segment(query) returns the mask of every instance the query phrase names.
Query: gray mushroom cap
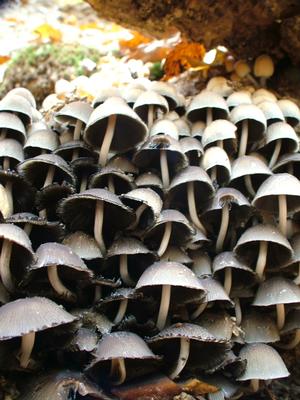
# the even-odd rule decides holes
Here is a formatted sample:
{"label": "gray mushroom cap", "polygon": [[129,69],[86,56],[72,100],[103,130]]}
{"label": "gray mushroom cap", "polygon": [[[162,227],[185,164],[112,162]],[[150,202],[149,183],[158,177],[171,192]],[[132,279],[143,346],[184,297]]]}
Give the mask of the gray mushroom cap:
{"label": "gray mushroom cap", "polygon": [[233,161],[232,165],[231,176],[230,181],[232,182],[242,177],[249,175],[253,176],[257,175],[261,175],[265,177],[265,179],[272,174],[271,170],[268,167],[263,161],[256,157],[252,156],[245,155],[245,156],[240,157]]}
{"label": "gray mushroom cap", "polygon": [[27,155],[27,157],[31,157],[35,156],[34,151],[35,149],[44,150],[51,152],[55,150],[59,145],[59,142],[57,134],[49,129],[48,130],[38,131],[33,132],[27,139],[25,144],[24,147],[25,152]]}
{"label": "gray mushroom cap", "polygon": [[160,119],[155,121],[150,129],[150,133],[149,131],[150,136],[161,135],[168,135],[175,139],[176,140],[178,140],[179,136],[178,128],[176,124],[172,121],[167,119]]}
{"label": "gray mushroom cap", "polygon": [[22,145],[17,141],[13,139],[5,139],[0,141],[0,159],[6,158],[6,157],[10,159],[11,164],[9,169],[13,169],[16,165],[18,163],[23,161],[24,159],[24,154]]}
{"label": "gray mushroom cap", "polygon": [[128,191],[133,189],[134,185],[133,181],[135,181],[131,175],[127,174],[121,170],[114,167],[107,166],[102,168],[97,172],[90,176],[89,181],[89,188],[106,188],[108,185],[108,178],[110,177],[114,178],[114,186],[116,194],[120,194]]}
{"label": "gray mushroom cap", "polygon": [[299,123],[300,119],[300,112],[299,108],[296,103],[288,99],[282,99],[277,101],[277,103],[283,114],[285,119],[291,126],[295,126]]}
{"label": "gray mushroom cap", "polygon": [[91,105],[83,101],[76,101],[67,104],[58,111],[55,116],[55,120],[62,124],[75,125],[78,119],[86,125],[88,122],[90,116],[93,111],[93,109]]}
{"label": "gray mushroom cap", "polygon": [[136,178],[135,183],[137,186],[138,187],[147,187],[161,191],[162,191],[162,182],[161,178],[157,175],[151,172],[146,172],[141,174]]}
{"label": "gray mushroom cap", "polygon": [[188,122],[185,118],[181,117],[182,118],[175,119],[174,122],[177,127],[179,136],[181,138],[187,137],[191,137],[190,126]]}
{"label": "gray mushroom cap", "polygon": [[231,121],[240,129],[243,121],[248,120],[248,130],[249,128],[248,135],[249,135],[248,140],[249,143],[254,142],[261,139],[266,128],[266,120],[265,116],[260,108],[252,104],[242,104],[232,109],[230,116]]}
{"label": "gray mushroom cap", "polygon": [[191,122],[202,121],[206,121],[206,112],[208,108],[212,108],[213,119],[219,119],[226,118],[229,113],[228,107],[225,100],[221,96],[216,93],[207,90],[203,90],[203,91],[194,97],[190,104],[187,108],[187,117]]}
{"label": "gray mushroom cap", "polygon": [[130,160],[124,156],[116,154],[114,157],[110,158],[110,159],[107,164],[107,167],[113,168],[118,170],[122,170],[124,173],[129,174],[136,175],[138,174],[138,170]]}
{"label": "gray mushroom cap", "polygon": [[149,106],[152,105],[157,107],[161,109],[164,113],[168,111],[169,109],[168,103],[164,97],[155,91],[151,90],[147,90],[147,91],[142,92],[134,104],[133,108],[136,113],[144,120],[146,120],[147,111]]}
{"label": "gray mushroom cap", "polygon": [[30,123],[32,118],[32,114],[31,107],[30,103],[23,97],[19,95],[10,94],[8,93],[0,102],[0,111],[11,112],[17,115],[22,121],[24,125],[26,125]]}
{"label": "gray mushroom cap", "polygon": [[218,141],[222,141],[225,149],[227,152],[231,153],[236,151],[236,133],[237,127],[231,122],[227,120],[223,119],[213,121],[209,126],[208,125],[205,129],[201,139],[203,147],[204,148],[215,145]]}
{"label": "gray mushroom cap", "polygon": [[96,97],[93,101],[92,106],[95,109],[100,105],[104,103],[108,98],[115,97],[121,97],[121,94],[119,89],[115,87],[102,87],[104,88],[100,88]]}
{"label": "gray mushroom cap", "polygon": [[81,258],[88,261],[88,260],[99,259],[104,258],[97,243],[95,239],[91,236],[81,231],[77,231],[72,233],[65,237],[63,244],[67,245],[70,248]]}
{"label": "gray mushroom cap", "polygon": [[290,374],[289,373],[283,361],[277,351],[270,346],[262,343],[258,343],[254,344],[248,344],[243,347],[240,352],[239,356],[247,361],[247,365],[245,371],[237,380],[242,381],[254,379],[263,380],[276,379],[286,377]]}
{"label": "gray mushroom cap", "polygon": [[207,276],[208,277],[202,277],[200,280],[203,286],[207,293],[206,292],[206,297],[205,301],[209,303],[210,302],[221,302],[225,305],[229,306],[233,306],[234,303],[231,300],[225,291],[224,288],[219,281],[211,277]]}
{"label": "gray mushroom cap", "polygon": [[36,108],[36,102],[34,97],[31,91],[24,87],[17,87],[12,89],[6,94],[11,95],[17,95],[23,97],[30,103],[33,108]]}
{"label": "gray mushroom cap", "polygon": [[176,109],[177,107],[181,105],[180,96],[180,95],[176,90],[174,86],[168,82],[156,81],[152,81],[150,86],[151,90],[152,90],[158,93],[166,99],[170,110]]}
{"label": "gray mushroom cap", "polygon": [[292,281],[288,279],[279,276],[271,278],[263,282],[259,287],[257,291],[256,295],[252,304],[255,306],[268,306],[280,304],[291,304],[300,302],[300,288]]}
{"label": "gray mushroom cap", "polygon": [[289,165],[292,165],[294,170],[294,176],[296,176],[299,180],[300,176],[299,168],[300,162],[300,153],[292,153],[290,154],[285,154],[281,156],[272,169],[273,172],[278,173],[288,172]]}
{"label": "gray mushroom cap", "polygon": [[212,263],[210,258],[208,254],[205,252],[201,250],[198,250],[190,252],[193,261],[193,265],[192,269],[196,276],[200,278],[203,277],[212,275]]}
{"label": "gray mushroom cap", "polygon": [[161,258],[162,261],[177,262],[188,266],[192,264],[194,262],[193,261],[185,251],[177,246],[175,246],[169,245]]}
{"label": "gray mushroom cap", "polygon": [[261,102],[257,105],[264,114],[267,122],[268,127],[269,126],[274,123],[281,121],[284,121],[284,117],[282,112],[280,108],[277,104],[276,102],[275,102],[267,100]]}
{"label": "gray mushroom cap", "polygon": [[26,138],[26,132],[25,127],[21,119],[16,115],[9,112],[0,112],[0,129],[7,129],[7,137],[9,137],[17,139],[20,143],[24,144],[24,142]]}
{"label": "gray mushroom cap", "polygon": [[241,327],[244,333],[244,339],[245,343],[271,343],[279,341],[280,337],[278,329],[274,320],[268,315],[260,313],[256,311],[252,311],[249,313],[244,313],[242,320]]}
{"label": "gray mushroom cap", "polygon": [[32,297],[30,298],[24,298],[13,301],[4,305],[0,309],[1,322],[0,331],[0,340],[5,340],[25,335],[31,332],[36,332],[61,325],[70,323],[76,320],[76,318],[63,309],[63,307],[44,297]]}
{"label": "gray mushroom cap", "polygon": [[251,96],[249,92],[241,90],[242,91],[237,91],[232,93],[226,100],[228,106],[231,111],[233,108],[242,104],[252,104]]}
{"label": "gray mushroom cap", "polygon": [[218,339],[223,340],[230,341],[232,337],[235,326],[234,322],[228,313],[224,311],[213,312],[205,310],[197,319],[197,324],[204,328],[212,335]]}
{"label": "gray mushroom cap", "polygon": [[180,139],[180,145],[182,148],[183,153],[187,155],[190,160],[190,162],[193,157],[194,154],[196,159],[198,161],[197,164],[199,164],[199,160],[203,154],[204,153],[203,148],[200,141],[197,138],[187,136]]}
{"label": "gray mushroom cap", "polygon": [[138,188],[133,190],[121,196],[123,203],[129,207],[135,210],[136,208],[142,204],[144,204],[149,207],[149,208],[153,214],[152,219],[154,222],[158,218],[162,209],[163,204],[161,199],[159,195],[150,188]]}
{"label": "gray mushroom cap", "polygon": [[280,139],[282,140],[282,154],[296,152],[299,150],[299,140],[297,135],[294,129],[290,125],[285,122],[276,122],[269,126],[266,131],[265,145],[268,145]]}
{"label": "gray mushroom cap", "polygon": [[199,139],[197,140],[201,140],[202,136],[204,132],[204,130],[206,126],[205,122],[201,121],[197,121],[192,124],[191,135],[193,137]]}
{"label": "gray mushroom cap", "polygon": [[281,334],[283,335],[294,332],[296,330],[300,329],[300,309],[294,309],[296,310],[291,310],[287,315],[285,324],[282,330],[281,329]]}
{"label": "gray mushroom cap", "polygon": [[8,240],[10,241],[14,244],[19,246],[26,251],[28,258],[29,256],[31,261],[33,260],[34,254],[32,249],[31,242],[27,234],[22,229],[15,225],[6,223],[4,224],[5,223],[1,224],[0,225],[0,238],[4,240]]}
{"label": "gray mushroom cap", "polygon": [[141,241],[135,238],[125,237],[121,237],[117,239],[116,239],[108,250],[107,255],[108,258],[116,256],[125,254],[128,255],[149,254],[153,254]]}
{"label": "gray mushroom cap", "polygon": [[217,180],[223,184],[229,181],[231,173],[231,166],[230,161],[228,155],[225,150],[217,146],[213,146],[206,149],[203,156],[201,160],[201,166],[206,172],[211,171],[212,168],[216,167],[218,171],[217,172]]}

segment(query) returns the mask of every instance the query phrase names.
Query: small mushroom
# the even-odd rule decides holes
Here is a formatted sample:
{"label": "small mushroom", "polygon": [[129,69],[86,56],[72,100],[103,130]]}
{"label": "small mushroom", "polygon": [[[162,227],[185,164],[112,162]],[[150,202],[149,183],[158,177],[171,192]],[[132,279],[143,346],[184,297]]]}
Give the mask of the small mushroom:
{"label": "small mushroom", "polygon": [[36,106],[36,102],[34,97],[31,91],[24,87],[17,87],[12,89],[6,94],[11,95],[17,95],[25,98],[35,110]]}
{"label": "small mushroom", "polygon": [[156,192],[162,199],[163,197],[163,185],[160,177],[154,173],[152,172],[146,172],[141,174],[135,179],[135,183],[138,188],[149,188]]}
{"label": "small mushroom", "polygon": [[165,113],[169,110],[168,103],[165,98],[156,92],[151,90],[148,90],[141,93],[134,104],[133,109],[137,114],[147,125],[150,130],[154,122],[157,118],[157,114],[159,110]]}
{"label": "small mushroom", "polygon": [[173,262],[177,262],[183,264],[190,267],[193,262],[193,261],[183,249],[179,247],[170,245],[166,250],[161,259],[163,261]]}
{"label": "small mushroom", "polygon": [[284,117],[278,105],[272,101],[268,100],[264,100],[260,102],[257,105],[264,114],[266,119],[266,122],[268,127],[275,123],[284,121]]}
{"label": "small mushroom", "polygon": [[99,171],[90,176],[89,183],[89,188],[108,188],[109,191],[118,195],[131,191],[134,187],[133,178],[131,175],[127,174],[121,170],[110,166],[105,166]]}
{"label": "small mushroom", "polygon": [[285,264],[280,266],[282,268],[282,272],[288,271],[289,273],[291,270],[291,274],[294,279],[294,283],[295,283],[300,286],[300,234],[298,231],[292,238],[290,242],[293,250],[293,254],[291,258]]}
{"label": "small mushroom", "polygon": [[191,137],[191,132],[190,125],[187,120],[183,117],[180,118],[176,119],[175,118],[174,122],[177,127],[178,131],[178,134],[180,139],[188,137]]}
{"label": "small mushroom", "polygon": [[207,127],[213,120],[220,119],[225,119],[228,117],[229,111],[225,100],[221,96],[216,93],[211,92],[207,90],[203,90],[203,91],[193,98],[190,104],[187,109],[187,116],[188,120],[194,123],[198,121],[202,121],[206,123]]}
{"label": "small mushroom", "polygon": [[276,164],[273,166],[272,171],[275,173],[282,173],[286,172],[290,174],[295,176],[298,179],[300,179],[300,153],[293,153],[289,154],[286,154],[279,158]]}
{"label": "small mushroom", "polygon": [[198,139],[200,142],[202,137],[204,130],[206,126],[205,122],[201,121],[197,121],[192,124],[191,135],[192,137]]}
{"label": "small mushroom", "polygon": [[253,70],[255,77],[260,78],[260,82],[261,86],[266,87],[266,80],[272,76],[274,72],[274,64],[272,59],[269,55],[265,54],[262,54],[255,59]]}
{"label": "small mushroom", "polygon": [[217,146],[213,146],[205,150],[204,154],[201,160],[201,166],[209,175],[215,187],[225,185],[229,182],[231,171],[231,166],[229,158],[225,150]]}
{"label": "small mushroom", "polygon": [[59,147],[57,147],[53,153],[59,156],[69,163],[75,160],[77,160],[81,158],[91,158],[96,159],[96,154],[91,147],[84,142],[79,140],[75,140],[77,141],[67,141],[66,143],[62,143]]}
{"label": "small mushroom", "polygon": [[8,340],[17,337],[21,337],[21,346],[19,358],[21,368],[27,368],[29,364],[31,355],[34,345],[36,333],[47,329],[51,329],[58,326],[68,324],[76,320],[76,318],[67,312],[60,306],[48,299],[43,297],[33,297],[29,298],[24,298],[13,301],[0,307],[0,317],[1,321],[0,332],[0,340]]}
{"label": "small mushroom", "polygon": [[93,101],[92,106],[95,109],[99,106],[103,104],[108,98],[115,97],[121,97],[121,94],[119,88],[113,87],[112,86],[108,87],[107,87],[104,86],[99,89],[98,90],[96,95]]}
{"label": "small mushroom", "polygon": [[232,338],[234,334],[236,329],[236,325],[231,316],[224,310],[218,310],[218,312],[214,311],[210,311],[206,309],[199,317],[196,322],[199,325],[208,331],[212,335],[217,339],[224,340],[229,342]]}
{"label": "small mushroom", "polygon": [[31,109],[32,109],[31,105],[28,100],[23,97],[23,96],[11,94],[8,93],[0,102],[0,112],[7,112],[12,113],[19,117],[25,126],[26,126],[31,122],[32,118],[32,113]]}
{"label": "small mushroom", "polygon": [[144,91],[143,89],[135,87],[126,87],[123,89],[121,89],[121,96],[130,107],[133,108],[135,103],[138,98]]}
{"label": "small mushroom", "polygon": [[32,158],[41,154],[50,153],[56,150],[59,145],[59,140],[57,134],[53,131],[49,129],[42,130],[36,130],[31,133],[28,137],[24,146],[24,153],[26,158]]}
{"label": "small mushroom", "polygon": [[170,111],[175,110],[183,106],[185,105],[181,104],[180,94],[176,89],[176,87],[169,82],[155,81],[155,80],[151,82],[150,88],[162,96],[167,100],[169,108]]}
{"label": "small mushroom", "polygon": [[232,94],[234,89],[233,88],[231,82],[226,79],[225,77],[221,76],[214,76],[207,82],[206,89],[209,91],[216,93],[225,98]]}
{"label": "small mushroom", "polygon": [[297,126],[300,121],[300,112],[299,108],[296,103],[288,99],[279,99],[277,103],[281,110],[287,123],[291,125],[293,127]]}
{"label": "small mushroom", "polygon": [[238,60],[234,65],[234,70],[237,75],[240,79],[244,79],[245,78],[249,80],[255,87],[257,87],[257,83],[256,81],[251,74],[251,68],[247,61],[243,60]]}
{"label": "small mushroom", "polygon": [[179,138],[179,133],[177,125],[172,121],[168,119],[159,119],[154,122],[149,130],[149,136],[162,135],[167,135],[171,137],[176,140],[180,139]]}
{"label": "small mushroom", "polygon": [[207,252],[205,252],[202,250],[193,250],[195,251],[190,252],[191,258],[192,256],[193,264],[192,269],[196,276],[200,278],[208,276],[212,276],[212,262],[210,257]]}
{"label": "small mushroom", "polygon": [[280,333],[280,335],[288,335],[293,334],[293,335],[289,342],[280,343],[279,347],[282,349],[288,349],[286,350],[294,349],[300,342],[300,310],[298,309],[294,309],[296,310],[291,310],[288,314],[286,318],[285,324]]}
{"label": "small mushroom", "polygon": [[278,342],[280,339],[279,331],[274,320],[267,314],[252,310],[249,312],[245,312],[243,316],[241,324],[241,328],[243,332],[243,338],[245,343],[271,343]]}
{"label": "small mushroom", "polygon": [[182,138],[179,142],[183,152],[187,157],[189,161],[189,165],[192,166],[199,166],[200,164],[201,157],[202,157],[204,152],[201,144],[198,139],[191,137],[186,137]]}
{"label": "small mushroom", "polygon": [[7,138],[16,140],[22,144],[24,144],[24,143],[26,139],[26,132],[25,127],[22,121],[18,116],[13,114],[9,112],[0,112],[0,140]]}
{"label": "small mushroom", "polygon": [[240,90],[242,91],[236,91],[231,94],[227,99],[226,101],[230,111],[232,111],[233,108],[242,104],[252,104],[251,95],[248,91],[244,90]]}
{"label": "small mushroom", "polygon": [[206,149],[213,146],[217,146],[224,149],[226,153],[230,155],[236,152],[237,143],[236,142],[236,132],[237,128],[232,122],[221,119],[213,121],[209,126],[208,125],[205,129],[202,136],[201,141],[204,149]]}

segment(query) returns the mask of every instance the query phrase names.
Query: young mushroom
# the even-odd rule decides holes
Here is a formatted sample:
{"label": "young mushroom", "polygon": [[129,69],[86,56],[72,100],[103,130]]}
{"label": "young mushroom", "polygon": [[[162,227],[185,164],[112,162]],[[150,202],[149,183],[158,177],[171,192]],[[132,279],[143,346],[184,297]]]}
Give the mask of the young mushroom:
{"label": "young mushroom", "polygon": [[255,59],[253,70],[255,77],[260,78],[260,82],[261,86],[266,87],[266,80],[272,76],[274,72],[274,64],[272,59],[269,55],[265,54],[262,54]]}
{"label": "young mushroom", "polygon": [[[12,113],[18,117],[22,122],[25,126],[26,126],[31,123],[32,119],[32,109],[31,105],[28,100],[23,97],[19,95],[10,94],[8,93],[0,102],[0,114],[3,112],[7,112]],[[25,135],[24,134],[24,138],[23,141],[25,139]]]}
{"label": "young mushroom", "polygon": [[14,113],[6,112],[0,112],[0,140],[7,138],[16,140],[23,145],[26,139],[26,130],[24,125],[22,121],[18,116],[13,114]]}
{"label": "young mushroom", "polygon": [[194,97],[191,102],[187,108],[187,117],[190,122],[194,123],[198,121],[202,121],[206,123],[207,127],[213,120],[220,119],[225,119],[228,117],[229,111],[225,100],[221,96],[208,90],[204,90]]}
{"label": "young mushroom", "polygon": [[249,312],[244,313],[241,324],[241,328],[243,332],[243,341],[246,343],[274,343],[279,341],[280,339],[279,331],[273,318],[267,314],[252,310]]}
{"label": "young mushroom", "polygon": [[101,168],[101,170],[96,172],[89,177],[89,188],[108,188],[109,191],[118,195],[128,192],[134,188],[134,179],[132,175],[127,174],[123,171],[113,167],[108,166]]}
{"label": "young mushroom", "polygon": [[203,147],[205,150],[210,147],[217,146],[225,150],[227,154],[231,155],[235,153],[237,148],[236,132],[237,128],[232,122],[221,119],[213,121],[209,126],[207,126],[204,131],[201,140]]}
{"label": "young mushroom", "polygon": [[133,109],[137,114],[147,125],[149,130],[151,128],[154,122],[157,118],[158,111],[165,113],[169,111],[168,103],[165,98],[156,92],[151,90],[149,90],[141,93],[134,104]]}
{"label": "young mushroom", "polygon": [[201,144],[199,140],[195,138],[191,137],[183,137],[179,142],[182,149],[184,155],[188,158],[190,167],[191,166],[199,166],[200,164],[201,156],[202,158],[204,152]]}
{"label": "young mushroom", "polygon": [[34,130],[28,137],[24,146],[24,150],[25,158],[32,158],[41,154],[50,153],[56,150],[59,145],[59,141],[58,136],[55,132],[48,129]]}
{"label": "young mushroom", "polygon": [[232,109],[242,104],[252,104],[251,95],[248,91],[244,90],[240,90],[242,91],[236,91],[231,94],[227,99],[226,101],[230,111],[232,111]]}
{"label": "young mushroom", "polygon": [[212,182],[215,187],[219,187],[225,185],[229,182],[231,171],[231,166],[229,158],[225,150],[220,147],[214,146],[206,149],[203,156],[201,160],[201,167],[207,172],[210,177]]}
{"label": "young mushroom", "polygon": [[292,334],[292,338],[287,342],[281,343],[278,346],[279,348],[288,350],[296,348],[300,342],[300,311],[299,309],[295,309],[290,311],[287,316],[286,319],[284,326],[281,330],[280,333],[281,336],[290,335]]}
{"label": "young mushroom", "polygon": [[291,125],[292,127],[296,127],[300,121],[300,111],[298,105],[294,102],[288,99],[279,99],[277,103],[281,110],[287,123]]}

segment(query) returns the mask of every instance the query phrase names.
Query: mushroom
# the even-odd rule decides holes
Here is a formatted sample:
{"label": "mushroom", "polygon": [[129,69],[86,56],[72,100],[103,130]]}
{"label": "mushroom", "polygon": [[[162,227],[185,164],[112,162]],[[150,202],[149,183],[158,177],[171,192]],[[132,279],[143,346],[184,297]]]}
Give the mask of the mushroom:
{"label": "mushroom", "polygon": [[269,90],[265,88],[259,88],[252,93],[252,100],[254,104],[258,104],[262,101],[272,101],[270,102],[276,103],[277,101],[277,99],[274,93]]}
{"label": "mushroom", "polygon": [[24,153],[26,158],[32,158],[41,154],[50,153],[56,150],[59,145],[59,140],[57,134],[53,131],[49,129],[44,129],[42,130],[34,130],[28,137],[24,146]]}
{"label": "mushroom", "polygon": [[284,117],[282,112],[278,105],[274,102],[269,100],[264,100],[257,103],[257,105],[263,112],[265,116],[267,125],[268,127],[275,123],[284,121]]}
{"label": "mushroom", "polygon": [[287,342],[281,343],[277,346],[283,349],[288,349],[286,350],[294,349],[300,342],[300,310],[298,309],[294,309],[296,310],[291,310],[288,314],[286,318],[285,324],[280,333],[281,336],[293,334],[292,338]]}
{"label": "mushroom", "polygon": [[20,366],[23,368],[27,368],[29,364],[31,355],[34,345],[36,333],[37,333],[46,329],[51,329],[63,325],[69,324],[75,321],[77,319],[67,312],[60,306],[48,299],[43,297],[32,297],[30,298],[24,298],[13,301],[0,307],[0,318],[2,322],[0,328],[0,339],[1,341],[19,337],[21,338],[21,346],[19,358]]}
{"label": "mushroom", "polygon": [[190,125],[187,120],[183,117],[180,118],[176,119],[175,118],[174,122],[177,127],[178,130],[178,134],[180,139],[184,138],[191,137],[191,132]]}
{"label": "mushroom", "polygon": [[232,93],[226,100],[229,109],[231,112],[233,108],[242,104],[252,104],[251,95],[248,91],[244,90],[240,90],[242,91],[237,91]]}
{"label": "mushroom", "polygon": [[66,361],[72,363],[72,365],[81,367],[82,365],[86,365],[91,359],[91,353],[96,349],[98,340],[99,339],[98,335],[93,327],[87,327],[81,326],[73,335],[71,340],[65,345],[63,350]]}
{"label": "mushroom", "polygon": [[211,92],[207,90],[204,90],[194,97],[191,102],[187,108],[187,117],[190,122],[194,123],[198,121],[202,121],[206,123],[207,127],[213,120],[220,119],[225,119],[228,117],[229,111],[225,100],[221,96],[216,93]]}
{"label": "mushroom", "polygon": [[15,114],[22,122],[26,127],[31,121],[32,119],[31,103],[30,105],[29,101],[22,96],[18,95],[10,94],[8,93],[0,102],[0,113],[5,112],[7,112]]}
{"label": "mushroom", "polygon": [[[91,114],[84,133],[84,140],[90,145],[100,149],[99,156],[99,163],[103,168],[107,163],[109,151],[124,152],[132,149],[141,142],[143,141],[146,136],[147,130],[146,126],[135,112],[126,104],[124,100],[118,97],[110,97],[101,105],[96,108]],[[126,136],[123,132],[127,132]]]}
{"label": "mushroom", "polygon": [[191,137],[183,137],[179,142],[181,147],[184,154],[188,158],[190,167],[191,166],[199,166],[200,164],[200,160],[203,155],[203,149],[201,144],[198,139]]}
{"label": "mushroom", "polygon": [[77,160],[81,158],[91,158],[96,160],[96,158],[97,154],[93,151],[92,147],[85,143],[85,142],[79,140],[73,141],[69,141],[69,140],[64,143],[63,143],[58,147],[57,147],[53,153],[59,156],[69,163],[73,161]]}
{"label": "mushroom", "polygon": [[300,179],[300,154],[298,153],[293,153],[289,154],[286,154],[279,158],[279,159],[272,169],[274,173],[282,173],[286,172],[290,174],[295,176],[298,179]]}
{"label": "mushroom", "polygon": [[122,97],[119,88],[113,87],[107,87],[103,86],[97,90],[97,94],[94,99],[92,105],[93,108],[95,109],[99,106],[103,104],[106,100],[112,97]]}
{"label": "mushroom", "polygon": [[157,118],[157,114],[159,110],[163,113],[168,112],[169,108],[168,103],[165,98],[156,92],[151,90],[148,90],[141,93],[134,104],[133,109],[137,114],[147,125],[150,130],[154,122]]}
{"label": "mushroom", "polygon": [[165,327],[169,312],[170,307],[174,301],[179,304],[194,297],[199,301],[204,297],[205,291],[201,282],[191,270],[182,264],[175,262],[169,262],[161,261],[153,264],[144,271],[136,285],[136,290],[140,291],[146,295],[152,292],[158,294],[156,289],[161,289],[161,296],[159,310],[156,325],[159,330],[161,330]]}
{"label": "mushroom", "polygon": [[261,110],[256,106],[252,104],[241,104],[236,107],[231,111],[230,116],[231,121],[236,125],[238,129],[239,141],[239,149],[238,156],[240,157],[245,155],[250,144],[255,143],[264,137],[263,136],[266,126],[266,120],[265,116]]}
{"label": "mushroom", "polygon": [[177,262],[183,264],[187,266],[191,266],[193,263],[193,261],[186,252],[182,248],[175,246],[170,245],[166,250],[161,259],[163,261],[173,262]]}
{"label": "mushroom", "polygon": [[236,140],[236,132],[237,128],[232,122],[222,119],[213,121],[209,126],[207,126],[204,131],[201,140],[203,147],[205,150],[210,147],[217,146],[224,149],[227,154],[231,155],[236,152],[237,145]]}
{"label": "mushroom", "polygon": [[237,75],[240,79],[244,79],[245,78],[249,80],[256,88],[258,84],[256,80],[255,80],[251,74],[251,68],[247,61],[243,60],[239,60],[235,62],[234,66],[234,70]]}
{"label": "mushroom", "polygon": [[164,357],[165,362],[168,366],[173,365],[168,374],[171,379],[177,378],[185,367],[187,365],[203,371],[211,368],[215,368],[221,365],[225,358],[230,346],[228,342],[222,339],[218,339],[211,334],[204,328],[198,325],[189,323],[178,323],[164,329],[155,336],[147,340],[153,350]]}
{"label": "mushroom", "polygon": [[234,248],[234,253],[249,266],[255,266],[255,270],[259,278],[262,280],[264,275],[265,268],[271,269],[272,267],[284,264],[286,262],[292,257],[293,251],[288,241],[274,225],[268,225],[258,224],[247,229],[240,237]]}
{"label": "mushroom", "polygon": [[149,188],[156,192],[162,199],[163,197],[163,185],[160,177],[154,173],[152,172],[146,172],[141,174],[135,179],[135,183],[138,188]]}
{"label": "mushroom", "polygon": [[74,160],[71,161],[71,166],[75,175],[77,178],[77,186],[78,190],[76,191],[82,192],[86,190],[88,186],[88,181],[90,177],[91,176],[98,171],[99,171],[99,166],[95,163],[95,159],[90,157],[86,157],[82,158],[78,158]]}
{"label": "mushroom", "polygon": [[183,103],[182,105],[180,93],[176,92],[176,87],[169,82],[157,81],[152,81],[150,85],[151,90],[155,91],[156,92],[162,96],[167,100],[169,108],[170,111],[175,110],[177,110],[181,107],[185,108]]}
{"label": "mushroom", "polygon": [[287,123],[291,125],[292,127],[296,127],[300,121],[300,112],[299,108],[296,103],[288,99],[281,99],[277,101],[277,103],[281,110]]}
{"label": "mushroom", "polygon": [[120,385],[125,382],[130,375],[136,376],[140,376],[154,369],[155,362],[159,360],[158,356],[154,355],[142,338],[132,332],[119,331],[106,335],[104,335],[97,345],[96,351],[94,353],[94,360],[86,367],[85,371],[93,375],[98,375],[98,370],[102,371],[101,375],[109,378],[113,385]]}
{"label": "mushroom", "polygon": [[280,267],[285,274],[286,270],[294,279],[294,283],[295,283],[300,286],[300,234],[298,231],[292,238],[290,242],[293,250],[293,254],[291,259],[288,260],[285,264],[280,266]]}
{"label": "mushroom", "polygon": [[32,108],[36,109],[36,101],[31,91],[24,87],[17,87],[12,89],[6,94],[9,95],[17,95],[22,97],[26,99],[30,104]]}
{"label": "mushroom", "polygon": [[204,153],[204,155],[201,160],[201,167],[209,174],[212,181],[215,187],[226,185],[230,179],[231,169],[230,161],[226,151],[219,147],[215,146],[208,148]]}
{"label": "mushroom", "polygon": [[200,326],[208,331],[212,335],[216,338],[222,340],[229,342],[234,334],[236,330],[236,325],[232,318],[225,310],[211,311],[206,309],[199,317],[196,322]]}
{"label": "mushroom", "polygon": [[261,380],[277,379],[287,377],[289,373],[283,361],[277,351],[270,346],[262,343],[254,343],[243,346],[239,354],[239,357],[247,361],[245,372],[236,379],[239,381],[251,381],[250,383],[251,391],[255,393],[259,390],[259,384]]}
{"label": "mushroom", "polygon": [[274,64],[272,59],[269,55],[265,54],[262,54],[256,58],[254,63],[253,70],[255,77],[260,78],[260,82],[261,86],[266,87],[266,80],[272,76],[274,72]]}
{"label": "mushroom", "polygon": [[205,236],[201,230],[197,229],[196,228],[195,233],[191,238],[190,240],[186,245],[187,249],[192,250],[197,250],[210,244],[211,241]]}
{"label": "mushroom", "polygon": [[91,175],[89,179],[89,188],[108,188],[109,191],[118,195],[131,191],[134,187],[134,179],[131,175],[127,174],[121,170],[110,166],[102,167],[101,170]]}
{"label": "mushroom", "polygon": [[241,324],[241,328],[243,332],[243,338],[245,343],[271,343],[278,342],[280,339],[279,331],[277,327],[275,322],[272,317],[265,313],[261,313],[257,311],[251,310],[250,312],[246,312],[243,316]]}
{"label": "mushroom", "polygon": [[215,400],[236,399],[240,398],[242,394],[240,393],[239,392],[239,387],[234,383],[227,379],[222,375],[216,374],[212,375],[214,376],[205,377],[205,381],[212,385],[213,385],[219,388],[218,392],[212,393],[208,393],[208,400]]}
{"label": "mushroom", "polygon": [[191,252],[190,251],[191,258],[192,256],[193,264],[192,269],[196,276],[200,278],[208,276],[212,276],[212,262],[210,257],[207,252],[206,252],[202,250],[195,250]]}
{"label": "mushroom", "polygon": [[177,125],[172,121],[168,119],[159,119],[154,122],[149,130],[149,136],[162,135],[167,135],[171,137],[176,140],[180,139],[179,138],[179,133]]}
{"label": "mushroom", "polygon": [[231,82],[226,79],[225,77],[221,76],[214,76],[207,82],[206,89],[209,91],[216,93],[225,98],[229,97],[233,92],[233,88]]}
{"label": "mushroom", "polygon": [[22,121],[18,116],[13,114],[9,112],[0,112],[0,140],[7,138],[16,140],[22,144],[24,144],[24,143],[26,139],[26,132],[25,127]]}
{"label": "mushroom", "polygon": [[300,186],[299,180],[295,177],[287,173],[283,173],[279,174],[276,174],[268,178],[259,188],[252,202],[252,203],[258,210],[265,211],[272,214],[278,215],[279,221],[279,228],[283,235],[286,235],[287,231],[287,214],[295,211],[299,208]]}
{"label": "mushroom", "polygon": [[143,89],[134,87],[126,87],[123,89],[121,89],[121,96],[130,107],[133,108],[135,103],[138,98],[144,91]]}
{"label": "mushroom", "polygon": [[283,328],[285,323],[285,304],[296,304],[300,302],[300,288],[292,281],[285,278],[280,277],[274,277],[267,280],[260,285],[257,291],[256,295],[252,304],[255,306],[261,306],[266,307],[276,305],[277,322],[277,326],[280,331]]}

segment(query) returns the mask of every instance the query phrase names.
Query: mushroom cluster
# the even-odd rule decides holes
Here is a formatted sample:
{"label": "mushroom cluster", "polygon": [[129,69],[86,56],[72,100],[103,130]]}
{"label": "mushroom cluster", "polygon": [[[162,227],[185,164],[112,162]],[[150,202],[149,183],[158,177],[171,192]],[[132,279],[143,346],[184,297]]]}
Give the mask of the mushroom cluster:
{"label": "mushroom cluster", "polygon": [[[162,82],[135,82],[121,89],[101,90],[91,105],[86,99],[72,99],[43,116],[36,108],[33,96],[24,88],[13,89],[0,102],[0,236],[2,243],[0,258],[0,334],[1,370],[4,375],[13,372],[24,399],[78,399],[84,397],[102,399],[171,399],[182,392],[197,396],[205,394],[210,400],[236,398],[262,389],[273,379],[287,377],[289,373],[280,355],[281,349],[291,349],[300,342],[300,181],[299,141],[295,128],[300,120],[300,110],[290,99],[279,99],[267,89],[226,91],[221,95],[219,86],[208,83],[207,88],[193,98],[185,99],[171,84]],[[33,374],[28,386],[23,373]],[[206,382],[207,391],[201,391],[201,382]]]}

